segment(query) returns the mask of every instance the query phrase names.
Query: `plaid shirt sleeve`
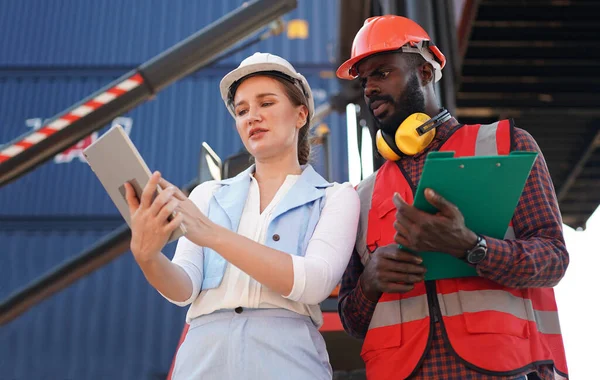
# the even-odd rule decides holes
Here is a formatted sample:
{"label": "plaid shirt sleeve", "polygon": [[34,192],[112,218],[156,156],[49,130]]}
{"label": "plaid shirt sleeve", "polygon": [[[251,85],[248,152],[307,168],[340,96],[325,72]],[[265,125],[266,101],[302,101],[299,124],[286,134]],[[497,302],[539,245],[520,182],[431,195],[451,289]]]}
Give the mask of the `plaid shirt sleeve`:
{"label": "plaid shirt sleeve", "polygon": [[547,168],[543,155],[533,137],[527,132],[521,129],[515,128],[514,135],[514,150],[539,152],[512,219],[516,240],[501,240],[486,237],[488,252],[486,259],[477,265],[477,270],[480,275],[502,285],[515,288],[554,287],[564,275],[569,262],[569,257],[565,244],[562,229],[562,221],[552,181]]}
{"label": "plaid shirt sleeve", "polygon": [[340,289],[338,304],[338,309],[341,321],[344,328],[347,333],[356,338],[360,339],[364,338],[367,332],[370,321],[377,303],[370,300],[363,294],[360,283],[360,277],[364,269],[358,253],[354,250],[347,268],[342,278]]}

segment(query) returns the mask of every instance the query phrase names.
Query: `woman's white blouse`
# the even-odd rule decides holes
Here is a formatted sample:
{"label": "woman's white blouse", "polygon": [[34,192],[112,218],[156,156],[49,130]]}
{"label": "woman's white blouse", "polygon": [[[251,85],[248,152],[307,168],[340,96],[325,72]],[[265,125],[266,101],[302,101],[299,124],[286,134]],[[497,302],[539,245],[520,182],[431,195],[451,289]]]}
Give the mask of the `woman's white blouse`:
{"label": "woman's white blouse", "polygon": [[[305,315],[309,315],[317,326],[322,326],[322,315],[318,304],[328,297],[331,292],[339,282],[348,263],[353,249],[359,216],[359,199],[357,193],[349,183],[340,184],[336,183],[327,189],[324,207],[304,257],[292,256],[294,280],[291,293],[283,296],[270,290],[233,265],[228,262],[223,279],[219,287],[201,291],[203,264],[203,248],[196,245],[184,237],[180,238],[172,261],[184,269],[192,281],[193,290],[190,298],[183,302],[168,301],[180,306],[191,304],[186,317],[188,323],[195,318],[222,309],[233,309],[240,306],[247,308],[284,308]],[[253,176],[237,233],[262,244],[265,243],[267,230],[273,210],[298,179],[300,175],[288,175],[286,179],[268,206],[260,214],[260,196],[258,183]],[[216,181],[209,181],[200,185],[190,194],[190,198],[203,213],[207,213],[209,201],[219,186]]]}

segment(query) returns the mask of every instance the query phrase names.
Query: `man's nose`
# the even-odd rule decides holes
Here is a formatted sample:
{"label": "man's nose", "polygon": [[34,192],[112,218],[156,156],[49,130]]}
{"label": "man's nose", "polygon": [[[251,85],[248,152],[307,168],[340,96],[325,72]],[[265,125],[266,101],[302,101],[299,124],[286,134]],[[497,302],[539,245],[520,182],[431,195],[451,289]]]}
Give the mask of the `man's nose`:
{"label": "man's nose", "polygon": [[364,93],[367,98],[370,98],[376,95],[380,94],[380,90],[379,86],[374,83],[374,81],[367,79],[364,90]]}

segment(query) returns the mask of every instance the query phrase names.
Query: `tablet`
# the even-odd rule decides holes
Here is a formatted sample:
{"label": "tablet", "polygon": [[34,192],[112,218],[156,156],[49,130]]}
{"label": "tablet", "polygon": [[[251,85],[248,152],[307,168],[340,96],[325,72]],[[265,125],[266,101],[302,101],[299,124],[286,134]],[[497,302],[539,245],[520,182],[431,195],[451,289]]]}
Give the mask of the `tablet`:
{"label": "tablet", "polygon": [[[92,170],[100,181],[115,205],[129,226],[131,226],[129,208],[126,201],[125,192],[125,182],[131,183],[139,200],[143,190],[150,178],[152,173],[127,134],[120,125],[115,125],[82,152]],[[185,228],[182,223],[170,236],[168,242],[172,242],[185,234]],[[162,189],[158,185],[155,197]]]}

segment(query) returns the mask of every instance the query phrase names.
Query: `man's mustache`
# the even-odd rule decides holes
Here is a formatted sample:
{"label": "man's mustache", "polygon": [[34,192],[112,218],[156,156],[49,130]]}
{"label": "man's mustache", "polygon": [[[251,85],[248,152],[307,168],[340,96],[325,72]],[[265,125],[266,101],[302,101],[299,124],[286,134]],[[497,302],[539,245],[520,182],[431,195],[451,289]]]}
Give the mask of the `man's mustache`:
{"label": "man's mustache", "polygon": [[394,103],[394,99],[391,96],[387,95],[376,95],[370,98],[369,99],[368,106],[370,111],[372,112],[372,103],[376,102],[377,101],[383,101],[391,103]]}

